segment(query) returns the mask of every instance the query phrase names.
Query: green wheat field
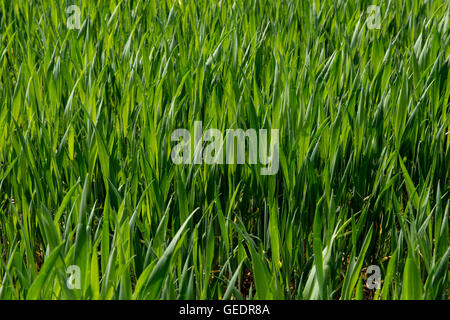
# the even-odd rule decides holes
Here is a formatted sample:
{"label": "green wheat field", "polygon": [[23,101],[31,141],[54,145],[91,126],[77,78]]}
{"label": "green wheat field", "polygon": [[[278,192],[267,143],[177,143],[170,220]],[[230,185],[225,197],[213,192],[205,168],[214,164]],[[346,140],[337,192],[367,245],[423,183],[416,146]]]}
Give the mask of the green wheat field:
{"label": "green wheat field", "polygon": [[[332,299],[449,299],[450,117],[450,0],[365,1],[351,0],[220,0],[110,0],[106,1],[0,0],[0,299]],[[273,175],[260,175],[261,164],[175,164],[171,158],[171,133],[180,127],[193,131],[195,121],[202,121],[204,129],[279,129],[279,171]],[[81,10],[79,28],[69,27],[76,17],[66,11],[73,4]],[[379,16],[367,9],[373,4],[379,7]]]}

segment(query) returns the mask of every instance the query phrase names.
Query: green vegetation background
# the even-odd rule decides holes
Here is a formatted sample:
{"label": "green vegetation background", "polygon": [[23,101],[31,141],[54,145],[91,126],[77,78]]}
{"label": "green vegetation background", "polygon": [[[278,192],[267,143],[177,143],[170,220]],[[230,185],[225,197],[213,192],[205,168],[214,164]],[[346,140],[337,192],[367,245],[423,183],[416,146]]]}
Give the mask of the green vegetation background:
{"label": "green vegetation background", "polygon": [[[450,8],[448,0],[362,1],[245,1],[143,0],[77,1],[0,1],[0,299],[12,299],[436,299],[449,299],[449,184]],[[198,119],[208,128],[280,129],[280,170],[276,176],[260,176],[258,165],[174,165],[170,159],[170,135],[175,128],[191,128]],[[370,264],[381,267],[381,289],[368,291],[365,271]],[[72,4],[81,6],[81,30],[68,30],[66,8]],[[367,6],[378,3],[381,8],[381,29],[367,29]],[[66,267],[77,264],[81,270],[81,290],[68,289]]]}

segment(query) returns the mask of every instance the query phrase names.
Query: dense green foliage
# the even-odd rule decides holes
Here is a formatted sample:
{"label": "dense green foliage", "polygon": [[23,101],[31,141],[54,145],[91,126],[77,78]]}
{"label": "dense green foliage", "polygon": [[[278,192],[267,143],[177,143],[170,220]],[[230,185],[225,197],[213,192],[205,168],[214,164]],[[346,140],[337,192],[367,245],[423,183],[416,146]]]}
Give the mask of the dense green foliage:
{"label": "dense green foliage", "polygon": [[[0,0],[0,299],[334,299],[448,299],[449,281],[450,49],[450,2],[445,0],[338,1],[334,0],[297,1],[115,0],[102,1]],[[208,128],[280,129],[280,169],[275,176],[260,176],[259,165],[175,165],[171,160],[171,133],[177,128],[191,128],[198,119]],[[377,264],[381,269],[381,288],[371,291],[366,288],[366,267]],[[66,8],[72,4],[81,6],[81,30],[68,30]],[[381,7],[381,29],[367,28],[367,7],[378,2]],[[72,264],[81,267],[81,290],[68,289],[66,268]]]}

